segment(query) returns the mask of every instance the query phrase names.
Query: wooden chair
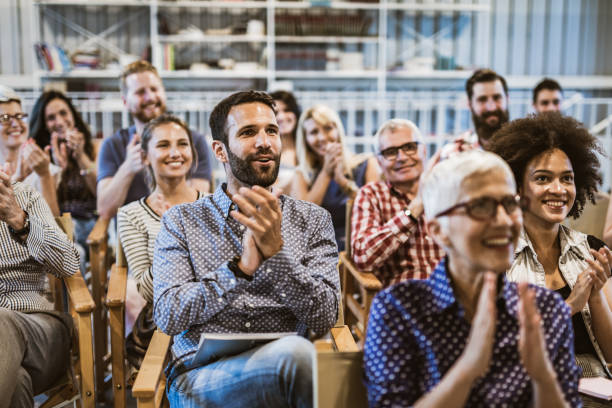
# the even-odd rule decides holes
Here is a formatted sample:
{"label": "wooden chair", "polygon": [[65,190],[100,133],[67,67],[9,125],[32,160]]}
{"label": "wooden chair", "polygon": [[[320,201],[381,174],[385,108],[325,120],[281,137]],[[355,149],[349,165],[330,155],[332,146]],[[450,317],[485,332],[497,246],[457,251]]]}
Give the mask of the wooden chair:
{"label": "wooden chair", "polygon": [[353,204],[353,200],[349,200],[347,203],[345,226],[346,230],[346,250],[339,254],[340,262],[339,267],[342,286],[343,298],[343,305],[346,323],[359,340],[360,346],[363,346],[368,319],[370,306],[374,297],[382,288],[382,284],[373,273],[365,272],[359,270],[352,261],[351,246],[351,221]]}
{"label": "wooden chair", "polygon": [[[314,381],[315,387],[315,400],[319,397],[319,407],[332,407],[336,408],[345,407],[367,407],[367,401],[359,373],[361,372],[361,358],[362,354],[354,340],[347,326],[335,326],[330,330],[331,342],[323,341],[315,341],[318,366],[312,371],[318,381]],[[158,330],[154,334],[132,389],[132,394],[137,400],[138,408],[155,408],[168,405],[165,394],[166,379],[163,370],[167,363],[170,355],[169,350],[171,343],[171,337]],[[353,375],[350,382],[345,382],[338,374],[345,372],[355,373],[357,369],[358,376]],[[337,405],[338,401],[352,401],[361,400],[364,404]],[[342,358],[351,362],[340,367],[333,360],[341,361]],[[339,356],[331,356],[325,355],[330,352],[339,353],[348,353],[337,360]],[[330,383],[327,379],[331,372],[336,379],[331,388]],[[329,395],[334,395],[333,404],[329,404]],[[355,383],[355,378],[360,378]]]}
{"label": "wooden chair", "polygon": [[[170,356],[170,346],[173,338],[157,329],[154,334],[148,348],[132,389],[132,394],[137,400],[138,408],[149,408],[168,407],[168,402],[165,395],[166,379],[163,368],[168,364]],[[317,357],[321,353],[327,353],[331,351],[353,353],[345,355],[345,358],[351,358],[353,363],[348,366],[354,371],[356,367],[361,371],[361,354],[347,326],[344,325],[344,312],[342,302],[339,306],[338,319],[335,326],[330,330],[331,340],[318,340],[314,341]],[[327,395],[335,392],[341,396],[345,396],[349,384],[335,386],[333,391],[326,385],[330,382],[318,380],[312,383],[323,382],[320,387],[315,386],[315,391],[319,389]],[[359,385],[355,386],[355,383],[350,383],[352,391],[350,395],[359,395]],[[329,365],[329,358],[321,357],[326,367]],[[363,405],[347,406],[347,408],[360,407]],[[342,369],[346,371],[346,363]],[[312,370],[316,374],[318,370]],[[361,385],[361,379],[357,382]],[[329,405],[319,405],[327,407]]]}
{"label": "wooden chair", "polygon": [[108,349],[108,338],[109,324],[108,313],[105,302],[107,290],[107,281],[108,271],[112,262],[112,255],[108,247],[108,229],[111,219],[100,217],[94,226],[87,239],[87,243],[89,247],[90,267],[90,277],[89,282],[93,299],[95,304],[95,311],[93,317],[93,322],[94,330],[95,372],[96,388],[99,398],[103,400],[104,389],[106,388],[105,379],[105,375],[111,356]]}
{"label": "wooden chair", "polygon": [[[44,393],[49,397],[41,406],[43,408],[64,406],[69,403],[75,403],[79,398],[83,407],[90,408],[95,407],[94,368],[93,339],[92,328],[92,317],[94,309],[94,302],[82,276],[79,270],[75,275],[61,279],[49,274],[49,280],[53,295],[56,310],[65,312],[64,300],[67,300],[68,311],[73,318],[75,330],[75,339],[72,354],[73,363],[65,376],[59,379],[55,385]],[[66,213],[55,219],[71,241],[73,238],[73,225],[70,214]]]}
{"label": "wooden chair", "polygon": [[119,233],[117,231],[116,260],[111,268],[106,299],[106,303],[109,313],[109,321],[111,348],[112,380],[114,400],[114,408],[122,408],[126,406],[127,396],[126,392],[127,382],[125,330],[125,304],[128,272],[127,263],[120,239]]}
{"label": "wooden chair", "polygon": [[568,227],[584,233],[592,235],[603,241],[603,235],[607,211],[610,199],[608,194],[601,192],[597,192],[595,195],[596,204],[593,204],[588,200],[579,219],[568,218],[562,223]]}

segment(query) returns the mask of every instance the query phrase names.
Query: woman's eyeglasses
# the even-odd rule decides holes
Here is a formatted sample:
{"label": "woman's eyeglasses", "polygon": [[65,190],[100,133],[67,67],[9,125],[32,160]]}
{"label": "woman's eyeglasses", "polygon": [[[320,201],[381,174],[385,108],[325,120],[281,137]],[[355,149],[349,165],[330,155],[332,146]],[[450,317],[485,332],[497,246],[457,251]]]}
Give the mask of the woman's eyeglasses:
{"label": "woman's eyeglasses", "polygon": [[387,160],[392,161],[396,159],[400,150],[407,155],[414,155],[416,152],[417,154],[419,142],[413,141],[414,142],[409,142],[397,147],[390,147],[383,150],[378,153]]}
{"label": "woman's eyeglasses", "polygon": [[4,124],[8,123],[13,119],[15,119],[19,121],[22,121],[29,116],[28,115],[27,113],[18,113],[13,115],[7,114],[0,114],[0,123]]}
{"label": "woman's eyeglasses", "polygon": [[465,208],[467,215],[474,219],[481,221],[486,221],[495,217],[499,205],[501,205],[509,216],[514,215],[517,210],[526,208],[526,200],[521,198],[519,195],[509,195],[498,200],[492,197],[481,197],[465,202],[457,204],[444,211],[437,214],[436,217],[451,215],[451,213],[460,208]]}

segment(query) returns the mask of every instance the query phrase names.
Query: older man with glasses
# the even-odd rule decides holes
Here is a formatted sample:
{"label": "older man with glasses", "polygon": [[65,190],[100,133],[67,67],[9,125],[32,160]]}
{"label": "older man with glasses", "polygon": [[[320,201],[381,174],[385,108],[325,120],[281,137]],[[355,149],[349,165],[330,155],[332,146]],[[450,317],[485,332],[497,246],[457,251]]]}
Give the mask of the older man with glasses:
{"label": "older man with glasses", "polygon": [[352,229],[351,244],[353,260],[358,268],[373,272],[385,286],[408,279],[426,279],[443,256],[443,251],[427,234],[424,227],[423,206],[419,194],[419,179],[423,171],[425,149],[419,129],[411,121],[400,119],[392,119],[381,126],[376,136],[378,143],[378,161],[384,175],[384,180],[368,184],[360,189],[355,199],[352,216]]}

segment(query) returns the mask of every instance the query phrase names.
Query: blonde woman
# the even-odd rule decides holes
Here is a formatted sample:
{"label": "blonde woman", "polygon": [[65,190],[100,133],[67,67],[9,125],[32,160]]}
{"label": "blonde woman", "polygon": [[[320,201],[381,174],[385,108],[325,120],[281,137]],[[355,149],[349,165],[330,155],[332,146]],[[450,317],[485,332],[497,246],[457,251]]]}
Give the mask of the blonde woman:
{"label": "blonde woman", "polygon": [[312,202],[328,210],[331,214],[337,243],[340,251],[344,250],[345,244],[345,216],[347,199],[354,197],[360,187],[368,183],[379,179],[379,172],[375,157],[366,158],[353,155],[347,150],[344,143],[345,133],[341,120],[337,113],[325,105],[315,105],[307,110],[302,114],[298,123],[296,149],[299,165],[293,182],[291,196]]}

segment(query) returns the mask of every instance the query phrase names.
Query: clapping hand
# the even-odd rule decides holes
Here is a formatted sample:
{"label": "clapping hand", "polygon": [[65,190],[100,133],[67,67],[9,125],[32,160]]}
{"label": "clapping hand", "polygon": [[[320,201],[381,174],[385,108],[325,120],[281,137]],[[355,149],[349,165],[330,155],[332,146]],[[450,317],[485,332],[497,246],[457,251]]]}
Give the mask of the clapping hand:
{"label": "clapping hand", "polygon": [[135,133],[127,146],[126,153],[126,157],[124,163],[129,169],[132,174],[135,174],[141,171],[144,167],[143,157],[143,153],[142,149],[140,145],[140,135]]}
{"label": "clapping hand", "polygon": [[25,214],[17,202],[12,188],[10,167],[8,163],[5,163],[0,170],[0,221],[6,222],[9,225],[15,229],[19,229],[22,227]]}
{"label": "clapping hand", "polygon": [[[281,232],[282,214],[278,198],[279,192],[273,193],[260,186],[254,186],[250,188],[240,187],[238,194],[233,194],[232,199],[239,207],[241,211],[231,211],[231,216],[247,228],[243,244],[243,252],[239,266],[246,274],[253,274],[263,261],[271,257],[280,251],[283,245],[283,241]],[[250,237],[256,248],[251,247]]]}
{"label": "clapping hand", "polygon": [[50,174],[49,166],[50,162],[50,154],[51,146],[47,145],[44,150],[37,145],[33,139],[29,139],[25,144],[21,146],[22,166],[27,165],[30,169],[30,170],[35,172],[41,177],[45,176]]}
{"label": "clapping hand", "polygon": [[519,350],[522,364],[533,381],[538,382],[544,382],[550,379],[554,374],[554,370],[547,351],[544,336],[541,325],[541,317],[535,303],[535,290],[528,288],[527,283],[523,282],[518,284],[519,299],[518,314],[520,327],[519,334]]}
{"label": "clapping hand", "polygon": [[495,273],[486,271],[477,306],[469,336],[466,346],[461,356],[461,361],[474,378],[482,376],[487,372],[490,364],[495,336],[496,316],[496,308],[495,301],[497,280]]}
{"label": "clapping hand", "polygon": [[66,142],[64,138],[56,131],[51,134],[51,142],[50,142],[52,149],[51,148],[53,159],[55,164],[64,169],[67,167],[68,159],[68,154]]}

